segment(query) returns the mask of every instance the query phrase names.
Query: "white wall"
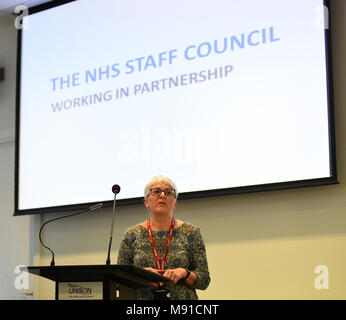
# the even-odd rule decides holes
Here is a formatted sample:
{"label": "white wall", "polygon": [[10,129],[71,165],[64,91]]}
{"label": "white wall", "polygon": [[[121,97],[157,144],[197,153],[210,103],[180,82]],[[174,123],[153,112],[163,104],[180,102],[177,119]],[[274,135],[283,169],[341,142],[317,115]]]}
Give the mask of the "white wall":
{"label": "white wall", "polygon": [[[346,143],[346,112],[344,107],[346,103],[346,42],[346,1],[333,1],[332,19],[334,68],[333,68],[337,147],[337,156],[339,185],[201,199],[187,200],[179,202],[176,212],[176,217],[200,226],[206,244],[212,281],[208,290],[199,293],[200,299],[346,299],[346,152],[344,147]],[[111,208],[104,208],[92,214],[70,218],[47,225],[44,235],[48,245],[52,246],[55,252],[57,265],[72,264],[105,264],[112,211]],[[10,233],[10,228],[20,230],[23,246],[18,256],[26,259],[16,259],[12,263],[2,263],[1,267],[5,275],[11,274],[12,265],[23,260],[48,265],[50,261],[50,253],[43,250],[40,261],[37,257],[37,229],[39,225],[38,217],[28,217],[12,218],[12,202],[13,182],[12,173],[7,173],[7,184],[1,183],[1,226],[4,230],[0,244],[1,251],[10,258],[10,253],[15,246],[11,240],[19,235]],[[126,207],[118,207],[112,255],[112,263],[116,263],[116,255],[122,235],[128,227],[146,219],[146,212],[143,206],[135,205]],[[320,290],[316,289],[314,284],[317,276],[314,272],[317,265],[326,265],[329,271],[329,288]],[[6,163],[0,165],[1,173],[12,169],[13,153],[13,142],[0,144],[1,151],[7,156]],[[54,299],[54,288],[52,282],[43,279],[40,283],[40,298]],[[0,83],[0,100],[3,89]],[[45,220],[55,217],[47,215]],[[10,290],[11,282],[6,286]]]}

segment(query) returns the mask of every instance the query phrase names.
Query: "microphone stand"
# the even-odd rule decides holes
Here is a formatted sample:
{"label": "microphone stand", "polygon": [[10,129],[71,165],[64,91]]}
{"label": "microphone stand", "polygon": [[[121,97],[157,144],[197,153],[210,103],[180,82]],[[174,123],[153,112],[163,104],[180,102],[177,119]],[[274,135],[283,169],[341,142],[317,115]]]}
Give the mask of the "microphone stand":
{"label": "microphone stand", "polygon": [[51,222],[66,218],[78,215],[88,211],[92,211],[91,212],[100,208],[103,207],[103,203],[99,203],[79,212],[72,214],[56,218],[50,220],[44,223],[41,227],[39,233],[39,239],[42,246],[51,252],[52,256],[50,266],[53,267],[55,266],[55,256],[53,250],[44,244],[42,240],[42,231],[45,225]]}
{"label": "microphone stand", "polygon": [[113,211],[111,226],[111,231],[109,245],[108,249],[108,253],[106,263],[106,265],[110,265],[111,262],[110,257],[111,247],[112,243],[114,226],[115,210],[116,198],[117,192],[114,191]]}

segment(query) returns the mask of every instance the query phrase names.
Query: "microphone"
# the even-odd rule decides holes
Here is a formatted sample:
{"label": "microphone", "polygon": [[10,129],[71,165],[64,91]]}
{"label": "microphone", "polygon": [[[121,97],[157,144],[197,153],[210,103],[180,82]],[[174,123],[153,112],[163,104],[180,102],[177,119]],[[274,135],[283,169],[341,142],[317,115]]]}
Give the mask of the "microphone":
{"label": "microphone", "polygon": [[112,192],[116,194],[118,194],[120,191],[120,186],[116,184],[112,186]]}
{"label": "microphone", "polygon": [[103,207],[103,203],[98,203],[100,204],[93,205],[86,209],[76,213],[60,217],[52,219],[44,223],[41,227],[39,233],[39,239],[42,246],[51,252],[52,256],[50,266],[53,267],[55,266],[55,256],[53,250],[44,244],[42,240],[42,231],[46,224],[50,223],[51,222],[66,218],[78,215],[86,212],[89,211],[91,212]]}
{"label": "microphone", "polygon": [[111,261],[110,260],[110,255],[112,242],[113,236],[113,229],[115,213],[116,196],[120,191],[120,186],[116,184],[112,186],[112,192],[114,193],[113,210],[113,214],[112,218],[111,229],[109,245],[107,258],[106,263],[106,265],[110,265]]}

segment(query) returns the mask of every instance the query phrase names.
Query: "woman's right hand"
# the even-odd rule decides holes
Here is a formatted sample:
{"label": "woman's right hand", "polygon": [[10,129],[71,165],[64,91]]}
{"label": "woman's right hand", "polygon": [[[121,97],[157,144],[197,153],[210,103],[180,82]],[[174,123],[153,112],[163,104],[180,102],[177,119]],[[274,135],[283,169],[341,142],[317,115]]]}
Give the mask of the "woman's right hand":
{"label": "woman's right hand", "polygon": [[[164,271],[162,270],[155,269],[150,267],[143,268],[146,269],[144,270],[150,271],[159,275],[162,275]],[[162,286],[165,284],[162,282],[158,283],[150,283],[151,285],[155,287]]]}

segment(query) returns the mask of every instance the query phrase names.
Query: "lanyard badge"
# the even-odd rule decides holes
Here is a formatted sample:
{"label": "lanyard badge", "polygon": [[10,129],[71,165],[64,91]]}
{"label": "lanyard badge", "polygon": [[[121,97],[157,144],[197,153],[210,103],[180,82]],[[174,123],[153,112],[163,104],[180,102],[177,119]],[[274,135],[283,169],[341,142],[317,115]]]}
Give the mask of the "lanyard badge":
{"label": "lanyard badge", "polygon": [[169,234],[164,254],[162,258],[161,265],[160,263],[157,251],[154,244],[153,239],[152,232],[150,224],[150,217],[147,221],[147,226],[149,238],[151,242],[153,249],[154,254],[158,270],[161,270],[162,274],[164,272],[165,262],[166,256],[173,234],[175,223],[175,219],[176,218],[172,217],[171,225]]}

